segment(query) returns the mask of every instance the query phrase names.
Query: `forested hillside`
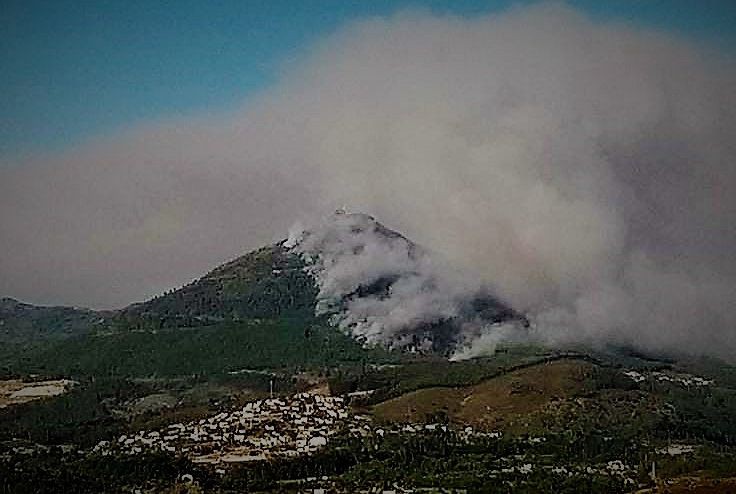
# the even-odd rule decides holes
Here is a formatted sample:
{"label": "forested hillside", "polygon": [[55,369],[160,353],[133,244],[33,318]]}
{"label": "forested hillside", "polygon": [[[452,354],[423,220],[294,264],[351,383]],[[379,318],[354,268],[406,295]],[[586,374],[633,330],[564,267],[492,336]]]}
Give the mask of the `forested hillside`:
{"label": "forested hillside", "polygon": [[170,291],[147,302],[131,305],[115,315],[113,323],[118,328],[140,329],[145,328],[152,329],[201,326],[226,321],[240,321],[254,319],[282,317],[312,319],[314,312],[316,290],[313,279],[304,271],[304,262],[299,256],[290,252],[279,243],[256,250],[218,267],[199,279],[179,289]]}
{"label": "forested hillside", "polygon": [[20,302],[11,298],[1,298],[0,303],[0,343],[9,343],[47,338],[62,338],[91,331],[104,318],[105,314],[100,312],[72,307],[54,306],[37,306]]}

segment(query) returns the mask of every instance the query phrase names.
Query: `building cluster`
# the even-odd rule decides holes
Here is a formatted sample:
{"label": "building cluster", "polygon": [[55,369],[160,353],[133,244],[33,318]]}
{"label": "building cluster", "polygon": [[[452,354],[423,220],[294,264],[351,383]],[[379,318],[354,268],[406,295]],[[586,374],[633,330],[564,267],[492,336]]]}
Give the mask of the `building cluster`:
{"label": "building cluster", "polygon": [[[104,455],[119,454],[140,454],[153,451],[163,451],[186,456],[198,463],[230,463],[254,461],[284,457],[294,457],[311,454],[326,446],[337,433],[360,437],[383,437],[388,435],[448,432],[448,426],[441,424],[397,424],[389,426],[374,426],[370,417],[352,413],[344,398],[308,393],[300,393],[295,395],[250,402],[240,409],[209,416],[195,421],[172,424],[164,428],[123,435],[112,441],[100,441],[91,452]],[[499,438],[502,434],[498,432],[481,432],[469,427],[453,432],[460,440],[470,440],[474,438]]]}
{"label": "building cluster", "polygon": [[646,372],[646,373],[633,370],[624,371],[625,375],[635,382],[639,383],[647,380],[652,379],[658,382],[666,382],[679,385],[686,387],[701,387],[712,386],[715,382],[713,380],[687,374],[671,373],[667,373],[656,371]]}
{"label": "building cluster", "polygon": [[633,467],[626,464],[620,460],[612,460],[603,464],[591,465],[583,465],[547,467],[554,473],[560,475],[565,475],[569,477],[575,475],[592,475],[612,477],[621,480],[624,485],[632,486],[636,484],[637,470]]}
{"label": "building cluster", "polygon": [[252,461],[278,457],[290,457],[313,453],[326,445],[336,433],[347,430],[360,434],[368,434],[371,430],[367,417],[352,415],[342,398],[306,393],[286,397],[248,402],[243,408],[230,412],[224,412],[195,421],[173,424],[159,430],[141,431],[134,434],[120,436],[116,441],[102,441],[93,450],[104,455],[120,452],[138,455],[146,451],[161,450],[190,457],[195,462],[211,463]]}
{"label": "building cluster", "polygon": [[684,444],[670,444],[666,446],[658,449],[657,448],[656,452],[663,455],[673,456],[677,456],[685,454],[689,454],[694,452],[696,448],[694,445]]}

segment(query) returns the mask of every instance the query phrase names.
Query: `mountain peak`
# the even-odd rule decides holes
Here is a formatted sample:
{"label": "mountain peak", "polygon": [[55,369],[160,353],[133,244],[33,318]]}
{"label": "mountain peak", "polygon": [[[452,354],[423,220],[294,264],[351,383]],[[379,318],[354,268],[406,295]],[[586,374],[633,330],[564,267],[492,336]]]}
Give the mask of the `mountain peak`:
{"label": "mountain peak", "polygon": [[398,232],[388,228],[378,221],[372,216],[364,213],[354,212],[348,212],[345,208],[338,209],[331,215],[307,229],[300,224],[294,226],[283,244],[288,248],[293,248],[303,243],[310,236],[314,242],[316,234],[324,242],[330,237],[334,239],[339,238],[345,240],[351,237],[355,240],[360,241],[361,237],[372,236],[376,239],[382,239],[386,241],[397,241],[403,243],[410,249],[416,249],[417,245]]}

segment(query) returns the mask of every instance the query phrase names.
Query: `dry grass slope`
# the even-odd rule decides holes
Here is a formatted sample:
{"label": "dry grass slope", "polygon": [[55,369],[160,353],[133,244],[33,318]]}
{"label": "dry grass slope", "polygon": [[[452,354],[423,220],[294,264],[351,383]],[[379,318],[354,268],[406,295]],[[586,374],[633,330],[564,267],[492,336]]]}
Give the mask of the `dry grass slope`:
{"label": "dry grass slope", "polygon": [[541,364],[510,372],[473,386],[454,388],[428,388],[412,392],[376,405],[372,410],[377,421],[403,423],[432,421],[446,417],[450,422],[467,425],[486,430],[496,430],[509,428],[524,417],[557,400],[573,396],[583,391],[594,366],[588,362],[576,360],[561,360]]}
{"label": "dry grass slope", "polygon": [[635,494],[682,494],[687,493],[710,494],[731,494],[736,492],[736,477],[713,479],[715,478],[685,476],[665,481],[658,481],[656,487],[637,491]]}

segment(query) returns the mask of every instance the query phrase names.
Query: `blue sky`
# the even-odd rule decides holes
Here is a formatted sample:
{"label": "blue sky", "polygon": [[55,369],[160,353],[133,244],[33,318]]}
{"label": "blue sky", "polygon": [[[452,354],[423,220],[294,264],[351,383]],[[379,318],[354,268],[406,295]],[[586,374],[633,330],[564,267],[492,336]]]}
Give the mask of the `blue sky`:
{"label": "blue sky", "polygon": [[[238,0],[157,2],[153,1],[65,0],[2,0],[0,7],[0,131],[0,159],[41,151],[60,149],[148,120],[227,109],[244,104],[249,95],[273,82],[281,63],[300,57],[311,44],[348,22],[368,16],[384,16],[406,8],[425,8],[434,12],[471,16],[505,9],[512,5],[532,2],[493,0],[417,1],[389,0],[352,1],[344,0]],[[736,0],[621,0],[609,2],[580,0],[567,2],[596,18],[613,19],[674,32],[731,53],[736,45]]]}

